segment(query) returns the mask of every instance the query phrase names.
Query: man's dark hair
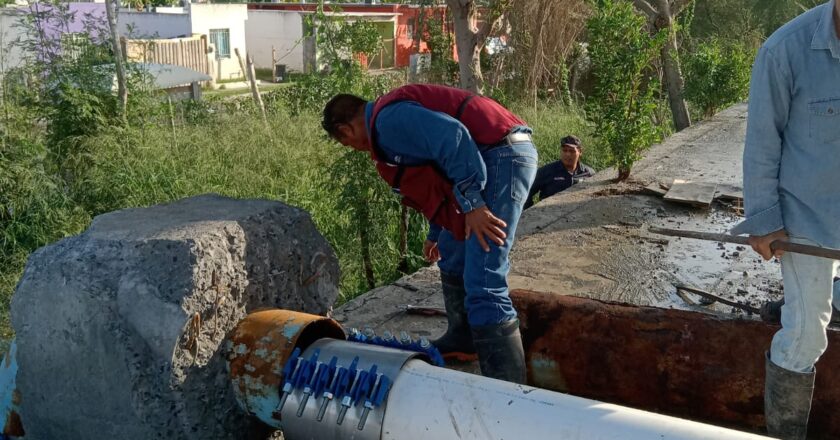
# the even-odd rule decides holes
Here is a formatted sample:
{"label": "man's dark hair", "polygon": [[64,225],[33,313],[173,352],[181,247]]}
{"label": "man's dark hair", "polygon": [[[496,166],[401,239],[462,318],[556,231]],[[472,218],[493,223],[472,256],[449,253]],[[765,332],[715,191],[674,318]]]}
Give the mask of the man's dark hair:
{"label": "man's dark hair", "polygon": [[324,108],[323,113],[322,127],[332,138],[337,138],[338,132],[338,126],[342,124],[347,124],[359,114],[367,102],[365,99],[351,94],[338,94],[329,100]]}
{"label": "man's dark hair", "polygon": [[579,138],[573,135],[569,135],[561,139],[561,147],[565,145],[566,145],[576,146],[579,150],[582,146],[581,142]]}

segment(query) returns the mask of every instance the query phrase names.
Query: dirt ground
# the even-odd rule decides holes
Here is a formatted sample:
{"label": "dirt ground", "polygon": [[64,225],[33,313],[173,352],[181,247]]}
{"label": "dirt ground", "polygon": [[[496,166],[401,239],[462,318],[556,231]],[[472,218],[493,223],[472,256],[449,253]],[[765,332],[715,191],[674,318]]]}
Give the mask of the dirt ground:
{"label": "dirt ground", "polygon": [[[750,250],[736,245],[660,236],[649,232],[650,226],[724,233],[740,220],[732,206],[716,202],[708,210],[664,201],[660,196],[645,193],[644,187],[653,182],[670,184],[675,178],[740,187],[742,178],[741,166],[746,122],[746,105],[737,105],[652,147],[635,167],[630,181],[618,185],[609,181],[616,176],[615,170],[604,170],[588,181],[538,203],[523,215],[511,258],[512,264],[509,281],[511,287],[635,304],[727,314],[744,312],[722,304],[702,305],[698,296],[675,291],[677,284],[690,285],[738,302],[759,306],[764,301],[781,297],[781,277],[777,262],[766,263]],[[445,330],[445,319],[441,317],[409,316],[403,312],[404,305],[443,306],[437,269],[430,266],[393,284],[375,289],[335,310],[334,317],[347,327],[371,328],[378,332],[404,330],[416,337],[435,337]]]}

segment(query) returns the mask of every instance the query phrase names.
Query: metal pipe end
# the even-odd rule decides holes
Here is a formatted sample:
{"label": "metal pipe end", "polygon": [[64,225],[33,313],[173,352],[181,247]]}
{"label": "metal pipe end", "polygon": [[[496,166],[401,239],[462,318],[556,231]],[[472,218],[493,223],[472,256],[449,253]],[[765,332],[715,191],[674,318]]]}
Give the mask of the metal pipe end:
{"label": "metal pipe end", "polygon": [[247,316],[234,328],[227,345],[228,370],[238,403],[247,412],[258,416],[271,406],[268,402],[275,401],[279,402],[279,390],[283,382],[282,367],[297,346],[303,351],[314,342],[323,338],[328,338],[344,340],[346,336],[342,327],[332,319],[305,313],[276,309],[256,311]]}

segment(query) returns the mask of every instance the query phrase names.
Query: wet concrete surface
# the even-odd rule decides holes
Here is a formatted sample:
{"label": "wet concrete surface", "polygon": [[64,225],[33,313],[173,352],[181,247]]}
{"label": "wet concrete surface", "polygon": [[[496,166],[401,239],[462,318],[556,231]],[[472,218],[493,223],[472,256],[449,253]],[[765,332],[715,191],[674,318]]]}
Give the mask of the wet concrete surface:
{"label": "wet concrete surface", "polygon": [[[646,194],[643,188],[654,181],[669,184],[675,179],[741,186],[741,161],[746,122],[746,104],[733,107],[652,147],[634,168],[630,181],[618,184],[611,181],[616,175],[615,170],[604,170],[588,181],[538,203],[523,215],[511,259],[512,267],[509,278],[511,288],[578,296],[623,303],[708,312],[727,316],[731,313],[743,315],[740,310],[718,304],[702,305],[697,295],[677,293],[675,285],[682,284],[693,286],[732,300],[757,306],[768,299],[781,297],[781,278],[778,263],[761,261],[751,250],[735,245],[660,236],[646,231],[651,226],[723,233],[740,220],[731,206],[716,203],[708,210],[663,201],[660,196]],[[393,285],[377,288],[336,309],[334,316],[346,327],[370,327],[378,332],[404,330],[416,337],[435,337],[445,330],[445,318],[407,315],[400,308],[408,304],[443,307],[437,268],[430,267],[403,278]]]}

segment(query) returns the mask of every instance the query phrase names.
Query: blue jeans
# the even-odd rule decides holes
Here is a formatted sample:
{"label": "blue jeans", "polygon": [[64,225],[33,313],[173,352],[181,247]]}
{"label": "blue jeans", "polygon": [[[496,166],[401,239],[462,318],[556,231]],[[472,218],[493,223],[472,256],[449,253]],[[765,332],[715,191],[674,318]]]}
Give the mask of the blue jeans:
{"label": "blue jeans", "polygon": [[537,171],[537,151],[529,141],[508,146],[494,148],[480,153],[487,169],[487,182],[482,195],[488,209],[507,224],[505,242],[501,247],[491,242],[489,253],[483,250],[474,234],[464,242],[457,242],[448,231],[442,231],[438,239],[438,248],[442,259],[437,263],[441,271],[451,275],[463,274],[467,294],[465,302],[470,326],[494,325],[515,319],[517,315],[509,296],[507,277],[510,268],[509,253],[513,245],[517,226],[523,207]]}
{"label": "blue jeans", "polygon": [[[807,373],[813,371],[815,364],[827,347],[827,338],[826,329],[832,314],[832,302],[839,307],[838,298],[840,284],[833,281],[839,262],[832,260],[787,252],[781,257],[785,303],[781,310],[781,321],[782,327],[774,336],[771,344],[770,355],[771,361],[780,367],[794,372]],[[791,237],[792,242],[814,245],[818,244],[806,239]]]}

